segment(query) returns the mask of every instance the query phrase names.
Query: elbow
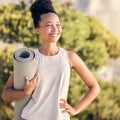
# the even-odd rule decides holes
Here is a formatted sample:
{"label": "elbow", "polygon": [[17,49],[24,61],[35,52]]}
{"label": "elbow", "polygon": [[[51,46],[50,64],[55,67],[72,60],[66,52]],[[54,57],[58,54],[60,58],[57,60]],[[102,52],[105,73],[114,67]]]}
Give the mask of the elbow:
{"label": "elbow", "polygon": [[2,94],[2,98],[5,102],[6,101],[8,100],[7,97],[7,96],[4,90],[3,90]]}
{"label": "elbow", "polygon": [[94,88],[95,97],[96,95],[97,97],[100,92],[100,86],[98,85],[97,84]]}
{"label": "elbow", "polygon": [[98,84],[97,90],[97,94],[99,94],[101,90],[99,85]]}
{"label": "elbow", "polygon": [[5,100],[6,100],[5,94],[3,90],[2,95],[2,99]]}
{"label": "elbow", "polygon": [[95,85],[91,87],[89,87],[89,90],[93,93],[91,94],[95,97],[93,98],[96,98],[100,92],[100,87],[97,83],[97,85]]}

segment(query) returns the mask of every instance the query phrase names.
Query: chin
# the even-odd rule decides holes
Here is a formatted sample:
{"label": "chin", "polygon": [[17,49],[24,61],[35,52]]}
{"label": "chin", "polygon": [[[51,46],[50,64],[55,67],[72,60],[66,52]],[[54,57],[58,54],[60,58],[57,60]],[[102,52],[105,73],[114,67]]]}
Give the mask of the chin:
{"label": "chin", "polygon": [[56,42],[60,39],[58,38],[52,38],[48,40],[52,42]]}

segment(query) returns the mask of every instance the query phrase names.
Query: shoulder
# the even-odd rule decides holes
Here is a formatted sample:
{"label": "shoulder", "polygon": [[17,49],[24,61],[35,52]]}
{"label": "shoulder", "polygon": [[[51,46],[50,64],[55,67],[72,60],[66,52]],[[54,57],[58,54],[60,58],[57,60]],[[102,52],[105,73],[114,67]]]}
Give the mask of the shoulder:
{"label": "shoulder", "polygon": [[66,51],[70,59],[72,59],[72,57],[75,57],[77,55],[74,51],[66,49]]}
{"label": "shoulder", "polygon": [[84,62],[82,60],[77,54],[77,53],[74,52],[74,51],[66,49],[69,59],[71,67],[74,68],[79,62],[79,64]]}

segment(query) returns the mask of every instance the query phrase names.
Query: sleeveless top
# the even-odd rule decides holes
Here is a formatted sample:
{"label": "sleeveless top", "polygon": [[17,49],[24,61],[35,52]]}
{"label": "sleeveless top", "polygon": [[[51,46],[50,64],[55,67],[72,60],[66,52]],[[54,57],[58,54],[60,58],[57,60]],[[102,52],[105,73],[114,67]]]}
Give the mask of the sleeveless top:
{"label": "sleeveless top", "polygon": [[23,110],[22,113],[21,117],[26,120],[70,120],[70,115],[67,113],[63,113],[61,112],[62,110],[59,105],[61,97],[62,99],[63,97],[66,101],[67,99],[68,89],[69,85],[70,71],[70,67],[68,55],[66,50],[62,48],[59,48],[59,52],[55,55],[51,56],[46,56],[40,53],[38,49],[35,50],[35,52],[38,62],[38,84],[35,89],[30,100]]}

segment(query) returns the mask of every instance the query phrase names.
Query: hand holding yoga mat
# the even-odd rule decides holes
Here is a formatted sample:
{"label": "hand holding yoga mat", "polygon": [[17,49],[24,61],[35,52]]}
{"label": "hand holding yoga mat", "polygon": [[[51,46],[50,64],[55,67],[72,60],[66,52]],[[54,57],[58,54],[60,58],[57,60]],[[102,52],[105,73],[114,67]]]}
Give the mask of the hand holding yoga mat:
{"label": "hand holding yoga mat", "polygon": [[[36,72],[37,68],[37,62],[36,57],[34,51],[31,50],[26,48],[21,48],[23,49],[20,49],[16,51],[15,52],[13,56],[14,68],[14,89],[18,90],[22,90],[24,89],[25,79],[26,76],[29,76],[29,79],[32,79]],[[28,102],[31,96],[30,94],[29,96],[28,96],[23,99],[15,101],[15,108],[14,112],[15,120],[22,120],[21,115],[23,109]]]}

